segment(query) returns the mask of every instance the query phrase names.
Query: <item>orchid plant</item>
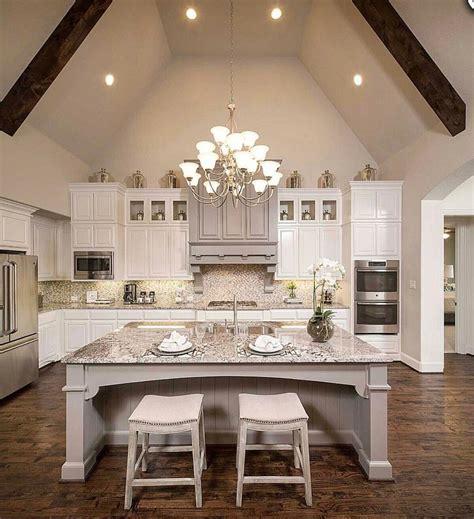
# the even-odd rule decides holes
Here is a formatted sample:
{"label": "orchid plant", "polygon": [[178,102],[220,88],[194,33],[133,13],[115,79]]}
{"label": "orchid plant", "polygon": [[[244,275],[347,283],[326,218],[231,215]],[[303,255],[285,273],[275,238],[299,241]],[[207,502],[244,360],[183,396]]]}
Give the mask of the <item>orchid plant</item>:
{"label": "orchid plant", "polygon": [[[313,307],[314,317],[326,319],[330,318],[335,313],[330,310],[324,311],[323,305],[324,297],[324,292],[326,288],[331,288],[336,289],[340,288],[338,281],[344,277],[345,273],[345,269],[339,262],[324,258],[320,258],[316,263],[309,266],[307,270],[313,277]],[[318,289],[321,289],[321,296],[318,304]]]}

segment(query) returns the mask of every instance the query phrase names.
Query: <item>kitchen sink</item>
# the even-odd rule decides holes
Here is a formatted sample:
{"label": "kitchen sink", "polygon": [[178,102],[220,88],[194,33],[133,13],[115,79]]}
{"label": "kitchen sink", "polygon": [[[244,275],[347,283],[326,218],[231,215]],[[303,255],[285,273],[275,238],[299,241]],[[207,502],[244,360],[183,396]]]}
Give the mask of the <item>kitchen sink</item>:
{"label": "kitchen sink", "polygon": [[266,325],[252,325],[248,327],[248,331],[249,335],[272,335],[274,332],[274,328],[270,326]]}
{"label": "kitchen sink", "polygon": [[[228,300],[225,300],[221,301],[210,301],[208,304],[208,308],[217,308],[215,307],[222,308],[227,308],[232,309],[233,307],[233,301]],[[237,301],[237,305],[240,310],[244,308],[253,308],[257,307],[257,303],[254,301]]]}

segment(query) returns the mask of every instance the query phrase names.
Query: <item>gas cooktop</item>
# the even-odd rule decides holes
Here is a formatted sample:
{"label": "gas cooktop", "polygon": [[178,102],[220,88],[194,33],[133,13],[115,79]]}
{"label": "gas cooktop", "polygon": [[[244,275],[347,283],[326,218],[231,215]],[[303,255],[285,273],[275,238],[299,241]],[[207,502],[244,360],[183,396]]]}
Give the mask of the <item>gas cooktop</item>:
{"label": "gas cooktop", "polygon": [[[233,308],[233,301],[227,300],[223,301],[210,301],[208,304],[208,308],[217,307]],[[257,303],[254,301],[237,301],[237,304],[239,308],[246,307],[257,307]]]}

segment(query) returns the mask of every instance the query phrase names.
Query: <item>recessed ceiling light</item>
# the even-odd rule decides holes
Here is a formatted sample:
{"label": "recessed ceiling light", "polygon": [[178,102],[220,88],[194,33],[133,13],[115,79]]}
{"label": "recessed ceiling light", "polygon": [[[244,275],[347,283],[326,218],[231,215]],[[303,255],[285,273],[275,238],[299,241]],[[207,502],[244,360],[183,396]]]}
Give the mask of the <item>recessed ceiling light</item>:
{"label": "recessed ceiling light", "polygon": [[114,75],[112,74],[107,74],[105,77],[105,82],[107,86],[112,86],[114,83]]}
{"label": "recessed ceiling light", "polygon": [[363,80],[362,76],[359,74],[355,74],[353,78],[354,83],[356,86],[360,86],[362,84]]}
{"label": "recessed ceiling light", "polygon": [[186,17],[190,20],[195,20],[197,17],[197,13],[195,9],[193,8],[188,8],[186,11]]}
{"label": "recessed ceiling light", "polygon": [[276,20],[282,17],[282,12],[280,8],[276,7],[271,11],[271,15],[272,19]]}

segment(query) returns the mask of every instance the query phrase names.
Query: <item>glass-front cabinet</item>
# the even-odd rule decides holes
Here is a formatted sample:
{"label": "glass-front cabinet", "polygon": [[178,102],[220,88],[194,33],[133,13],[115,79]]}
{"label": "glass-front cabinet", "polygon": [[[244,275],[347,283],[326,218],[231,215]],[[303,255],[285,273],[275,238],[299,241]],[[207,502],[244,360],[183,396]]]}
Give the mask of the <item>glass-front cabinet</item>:
{"label": "glass-front cabinet", "polygon": [[126,214],[127,222],[133,224],[151,224],[155,225],[178,224],[188,223],[188,215],[187,190],[179,188],[168,189],[158,188],[145,188],[143,189],[128,189],[126,195]]}
{"label": "glass-front cabinet", "polygon": [[279,202],[279,223],[320,224],[340,224],[340,214],[341,194],[339,189],[285,188],[278,190]]}

